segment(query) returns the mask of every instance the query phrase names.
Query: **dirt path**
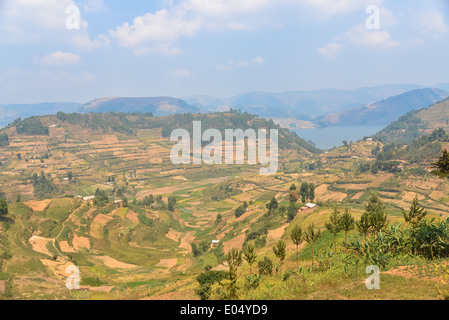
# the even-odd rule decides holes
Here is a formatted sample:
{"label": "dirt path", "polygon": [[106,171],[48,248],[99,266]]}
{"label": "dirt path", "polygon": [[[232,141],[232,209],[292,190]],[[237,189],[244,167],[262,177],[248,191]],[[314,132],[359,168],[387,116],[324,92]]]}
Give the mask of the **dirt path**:
{"label": "dirt path", "polygon": [[195,232],[193,231],[188,231],[183,238],[182,238],[180,243],[179,246],[180,249],[184,249],[188,251],[189,254],[191,251],[191,247],[190,243],[194,240],[195,236],[194,237]]}
{"label": "dirt path", "polygon": [[62,224],[62,227],[60,231],[56,237],[52,240],[53,246],[60,255],[65,261],[67,264],[69,261],[56,246],[55,244],[56,240],[60,237],[65,228],[65,225],[67,221],[71,220],[72,215],[74,214],[82,208],[83,208],[85,204],[83,203],[77,209],[72,212]]}
{"label": "dirt path", "polygon": [[[45,238],[33,236],[29,239],[30,244],[31,244],[34,251],[46,254],[46,255],[53,256],[45,246],[51,241],[54,248],[63,261],[54,261],[46,259],[41,259],[42,263],[51,269],[56,276],[60,279],[66,276],[65,271],[66,267],[71,264],[69,260],[55,245],[56,241],[61,235],[65,227],[66,222],[70,220],[73,214],[75,213],[83,207],[84,207],[84,203],[81,206],[72,212],[62,224],[61,230],[55,238]],[[24,226],[19,217],[23,230]]]}

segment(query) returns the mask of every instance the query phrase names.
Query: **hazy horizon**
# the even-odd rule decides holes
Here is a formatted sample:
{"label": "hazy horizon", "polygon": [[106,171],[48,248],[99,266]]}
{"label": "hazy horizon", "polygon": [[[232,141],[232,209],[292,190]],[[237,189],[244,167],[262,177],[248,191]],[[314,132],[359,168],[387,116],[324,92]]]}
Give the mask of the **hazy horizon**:
{"label": "hazy horizon", "polygon": [[[3,1],[0,6],[0,104],[52,101],[86,102],[103,97],[131,97],[208,95],[215,97],[230,97],[253,91],[267,92],[312,91],[327,88],[345,90],[389,84],[416,84],[429,87],[448,82],[449,66],[446,59],[449,55],[449,5],[444,0],[420,1],[371,0],[338,2],[330,0],[312,2],[304,0],[258,1],[189,0],[138,2],[131,4],[117,1],[95,0],[36,0],[31,2]],[[73,7],[79,9],[79,30],[75,22]],[[379,10],[378,19],[373,16],[372,5]]]}

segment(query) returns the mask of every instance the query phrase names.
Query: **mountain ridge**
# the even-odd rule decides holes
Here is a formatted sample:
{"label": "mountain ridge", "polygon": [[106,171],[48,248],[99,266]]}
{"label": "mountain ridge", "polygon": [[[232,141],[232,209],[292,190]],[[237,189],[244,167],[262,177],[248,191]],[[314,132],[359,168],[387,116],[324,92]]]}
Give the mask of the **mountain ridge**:
{"label": "mountain ridge", "polygon": [[314,122],[323,126],[374,125],[387,125],[397,119],[401,116],[411,111],[421,109],[433,104],[446,98],[449,96],[449,92],[439,89],[417,89],[370,104],[351,109],[346,110],[336,113],[332,113],[315,119]]}

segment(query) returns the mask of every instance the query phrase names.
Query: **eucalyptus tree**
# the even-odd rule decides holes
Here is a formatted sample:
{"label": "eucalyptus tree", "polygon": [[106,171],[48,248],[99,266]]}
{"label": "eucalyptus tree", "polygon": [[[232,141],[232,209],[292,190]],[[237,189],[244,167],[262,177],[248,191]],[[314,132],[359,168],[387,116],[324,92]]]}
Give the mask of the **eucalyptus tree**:
{"label": "eucalyptus tree", "polygon": [[243,253],[243,257],[245,261],[249,264],[250,268],[250,273],[252,276],[252,265],[256,262],[257,258],[257,254],[256,254],[254,245],[250,244],[249,243]]}
{"label": "eucalyptus tree", "polygon": [[341,228],[341,220],[340,213],[337,209],[337,207],[334,207],[334,209],[330,217],[330,221],[325,224],[325,227],[328,231],[332,233],[334,238],[334,249],[335,255],[337,252],[337,235],[342,231]]}
{"label": "eucalyptus tree", "polygon": [[283,240],[279,240],[277,244],[273,246],[273,251],[278,259],[280,260],[280,267],[282,271],[282,269],[283,263],[285,259],[286,255],[286,244]]}
{"label": "eucalyptus tree", "polygon": [[347,252],[347,245],[348,233],[353,230],[354,230],[355,226],[355,221],[354,217],[350,214],[348,209],[345,209],[345,213],[343,213],[340,219],[340,224],[341,230],[345,232],[345,252]]}
{"label": "eucalyptus tree", "polygon": [[242,259],[242,251],[241,251],[237,249],[231,249],[225,257],[225,261],[227,262],[229,269],[229,278],[230,282],[229,287],[229,296],[232,300],[237,298],[237,271],[238,267],[242,265],[243,260]]}
{"label": "eucalyptus tree", "polygon": [[298,225],[296,225],[293,229],[291,233],[291,238],[296,247],[296,253],[297,269],[299,269],[299,245],[302,243],[303,239],[303,233],[301,227]]}
{"label": "eucalyptus tree", "polygon": [[319,239],[321,235],[321,231],[315,227],[313,223],[307,228],[307,229],[304,235],[304,240],[310,244],[311,245],[312,255],[312,268],[313,270],[314,258],[314,243]]}
{"label": "eucalyptus tree", "polygon": [[408,212],[404,210],[402,210],[405,221],[410,224],[414,227],[418,225],[421,220],[426,216],[427,216],[427,210],[419,204],[419,200],[417,196],[416,196],[413,201],[411,206]]}

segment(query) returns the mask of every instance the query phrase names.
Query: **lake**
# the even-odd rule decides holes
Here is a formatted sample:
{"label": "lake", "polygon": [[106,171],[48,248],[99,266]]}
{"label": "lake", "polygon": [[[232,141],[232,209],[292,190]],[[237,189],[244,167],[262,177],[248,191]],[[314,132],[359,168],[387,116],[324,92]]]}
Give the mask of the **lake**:
{"label": "lake", "polygon": [[386,127],[384,126],[337,126],[333,127],[330,127],[314,129],[301,129],[293,130],[302,138],[309,141],[313,141],[317,147],[324,150],[329,149],[343,145],[343,140],[355,142],[359,140],[373,135]]}

